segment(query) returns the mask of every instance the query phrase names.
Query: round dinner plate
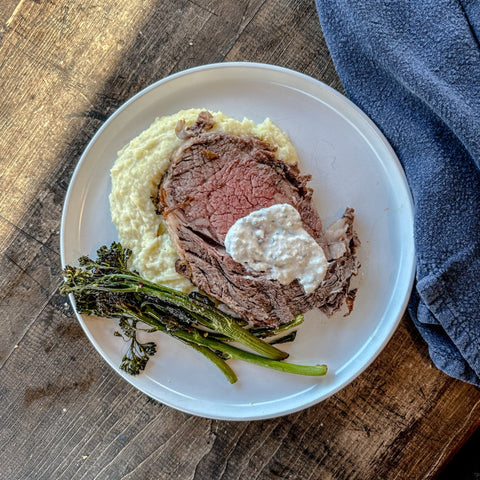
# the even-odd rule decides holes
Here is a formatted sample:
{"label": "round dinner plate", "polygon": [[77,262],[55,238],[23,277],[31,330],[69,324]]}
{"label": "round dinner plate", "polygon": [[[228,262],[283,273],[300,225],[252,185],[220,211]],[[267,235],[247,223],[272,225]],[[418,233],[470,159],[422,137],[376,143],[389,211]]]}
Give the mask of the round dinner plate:
{"label": "round dinner plate", "polygon": [[127,344],[113,334],[116,328],[115,321],[76,315],[89,339],[103,358],[125,379],[148,396],[179,410],[204,417],[232,420],[247,420],[271,418],[301,410],[325,399],[347,385],[371,363],[391,338],[405,310],[414,279],[413,209],[411,197],[403,171],[391,147],[370,119],[344,96],[317,80],[297,72],[270,65],[246,63],[224,63],[197,67],[165,78],[143,90],[118,109],[99,130],[84,152],[73,175],[66,197],[61,224],[61,254],[63,266],[75,263],[84,254],[95,255],[97,248],[118,239],[110,214],[108,197],[111,189],[110,171],[119,150],[160,116],[172,114],[182,109],[201,108],[222,112],[231,117],[241,120],[246,117],[258,123],[268,117],[287,133],[297,150],[302,173],[313,175],[309,184],[314,190],[314,203],[323,221],[324,227],[342,215],[346,207],[355,208],[355,228],[361,241],[357,254],[362,268],[351,284],[358,289],[353,312],[347,317],[340,313],[329,318],[317,311],[307,313],[294,342],[281,346],[290,354],[288,362],[304,364],[327,363],[329,372],[323,377],[308,377],[279,372],[234,360],[229,361],[238,376],[238,382],[232,386],[217,368],[193,349],[162,333],[149,334],[159,348],[141,375],[131,376],[118,369]]}

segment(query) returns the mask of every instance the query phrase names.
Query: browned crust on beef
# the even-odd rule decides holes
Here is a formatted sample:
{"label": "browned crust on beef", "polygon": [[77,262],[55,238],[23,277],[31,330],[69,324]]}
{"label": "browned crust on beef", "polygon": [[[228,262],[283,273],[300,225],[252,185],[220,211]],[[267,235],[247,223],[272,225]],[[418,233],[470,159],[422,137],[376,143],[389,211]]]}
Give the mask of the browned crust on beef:
{"label": "browned crust on beef", "polygon": [[183,139],[187,139],[193,137],[199,133],[204,131],[211,130],[215,126],[215,122],[212,115],[207,111],[202,111],[199,115],[195,123],[187,128],[184,120],[180,120],[176,125],[175,132],[178,138]]}

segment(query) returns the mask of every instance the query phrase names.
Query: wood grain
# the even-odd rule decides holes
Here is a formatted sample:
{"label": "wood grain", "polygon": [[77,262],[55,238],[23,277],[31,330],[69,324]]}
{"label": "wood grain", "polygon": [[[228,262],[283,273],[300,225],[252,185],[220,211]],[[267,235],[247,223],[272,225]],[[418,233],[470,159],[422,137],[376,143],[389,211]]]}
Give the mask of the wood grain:
{"label": "wood grain", "polygon": [[73,169],[91,137],[114,110],[142,88],[167,75],[200,64],[224,61],[252,61],[273,63],[304,72],[342,90],[323,38],[313,2],[305,0],[210,1],[110,0],[27,0],[2,2],[0,9],[0,131],[0,317],[3,330],[0,339],[0,478],[13,479],[280,479],[402,479],[432,478],[480,423],[480,392],[475,388],[447,377],[432,365],[425,346],[407,316],[379,358],[355,381],[333,397],[305,411],[272,420],[252,422],[225,422],[189,416],[153,401],[117,376],[96,353],[72,315],[71,307],[57,292],[61,281],[58,239],[62,204]]}

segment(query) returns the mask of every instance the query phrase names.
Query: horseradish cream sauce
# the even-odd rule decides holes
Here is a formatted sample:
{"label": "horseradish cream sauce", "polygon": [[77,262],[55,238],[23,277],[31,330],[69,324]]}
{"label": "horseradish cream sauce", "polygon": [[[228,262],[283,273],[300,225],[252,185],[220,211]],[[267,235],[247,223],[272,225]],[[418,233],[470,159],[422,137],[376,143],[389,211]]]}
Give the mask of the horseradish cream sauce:
{"label": "horseradish cream sauce", "polygon": [[278,280],[283,286],[290,283],[297,278],[307,294],[312,293],[318,286],[324,278],[327,268],[327,261],[323,250],[308,233],[304,230],[300,215],[296,209],[288,204],[277,204],[270,207],[255,211],[235,222],[228,231],[224,242],[227,253],[237,262],[257,272],[265,272],[268,278]]}

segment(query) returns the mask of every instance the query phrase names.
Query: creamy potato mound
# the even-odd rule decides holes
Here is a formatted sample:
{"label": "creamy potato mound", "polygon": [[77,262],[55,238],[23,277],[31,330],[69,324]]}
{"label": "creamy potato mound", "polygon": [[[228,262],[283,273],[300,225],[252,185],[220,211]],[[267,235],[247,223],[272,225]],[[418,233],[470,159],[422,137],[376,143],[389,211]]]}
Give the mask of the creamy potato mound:
{"label": "creamy potato mound", "polygon": [[[188,126],[194,123],[202,109],[190,109],[156,119],[151,126],[119,151],[117,159],[111,170],[112,190],[109,197],[112,219],[117,228],[120,244],[133,250],[130,267],[138,271],[146,279],[184,291],[190,291],[193,286],[190,281],[175,272],[175,262],[178,257],[161,216],[156,214],[152,200],[162,176],[169,165],[171,154],[183,143],[175,134],[175,125],[183,118]],[[256,125],[253,121],[246,119],[239,121],[228,117],[220,112],[211,112],[216,123],[214,130],[223,131],[240,136],[252,134],[277,147],[277,157],[286,162],[297,163],[298,159],[295,149],[285,133],[267,118],[263,123]]]}

